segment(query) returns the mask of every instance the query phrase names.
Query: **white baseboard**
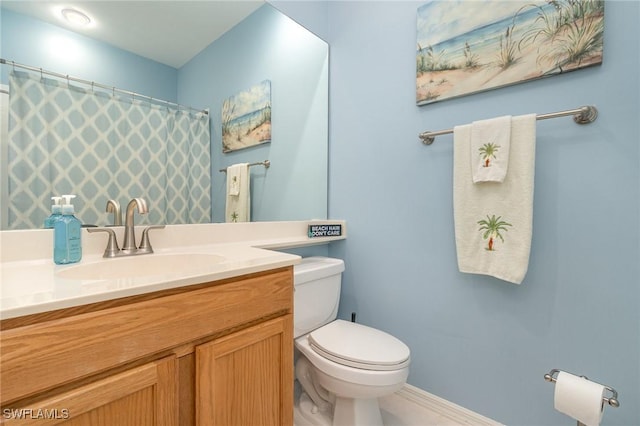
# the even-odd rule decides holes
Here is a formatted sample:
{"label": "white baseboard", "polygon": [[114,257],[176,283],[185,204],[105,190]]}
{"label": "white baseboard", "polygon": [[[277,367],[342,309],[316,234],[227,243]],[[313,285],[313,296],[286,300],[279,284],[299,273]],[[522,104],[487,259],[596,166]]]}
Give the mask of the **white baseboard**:
{"label": "white baseboard", "polygon": [[457,424],[477,426],[503,426],[503,425],[491,419],[455,404],[409,384],[405,384],[396,394],[398,396],[408,400],[442,416],[450,419]]}

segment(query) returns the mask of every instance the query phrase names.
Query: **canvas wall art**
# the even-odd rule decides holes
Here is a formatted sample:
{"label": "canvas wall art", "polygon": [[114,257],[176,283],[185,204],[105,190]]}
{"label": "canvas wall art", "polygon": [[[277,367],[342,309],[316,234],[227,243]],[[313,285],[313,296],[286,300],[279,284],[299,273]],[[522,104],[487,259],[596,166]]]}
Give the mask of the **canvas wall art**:
{"label": "canvas wall art", "polygon": [[416,102],[420,105],[567,72],[602,63],[604,26],[604,0],[475,0],[432,0],[419,8],[417,12],[417,83]]}
{"label": "canvas wall art", "polygon": [[222,106],[222,138],[223,152],[229,152],[254,146],[260,144],[271,142],[271,83],[268,79],[225,100]]}

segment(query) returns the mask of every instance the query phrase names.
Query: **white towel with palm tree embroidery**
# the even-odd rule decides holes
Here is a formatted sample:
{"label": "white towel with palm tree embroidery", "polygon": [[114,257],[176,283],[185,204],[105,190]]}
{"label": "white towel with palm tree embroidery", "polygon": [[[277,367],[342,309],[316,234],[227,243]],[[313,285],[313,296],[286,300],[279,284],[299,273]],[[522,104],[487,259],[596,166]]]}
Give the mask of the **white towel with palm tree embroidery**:
{"label": "white towel with palm tree embroidery", "polygon": [[241,163],[227,167],[227,180],[226,207],[225,218],[226,222],[250,222],[250,184],[249,163]]}
{"label": "white towel with palm tree embroidery", "polygon": [[454,144],[453,189],[455,236],[458,265],[460,272],[488,275],[519,285],[525,277],[528,267],[532,234],[533,194],[534,185],[536,122],[535,113],[522,116],[513,117],[511,121],[511,139],[509,159],[509,172],[502,183],[488,182],[477,184],[473,183],[470,151],[471,147],[471,125],[458,126],[454,128]]}
{"label": "white towel with palm tree embroidery", "polygon": [[473,122],[471,132],[471,150],[470,148],[473,183],[486,182],[503,182],[508,170],[510,142],[511,138],[511,116],[503,116],[495,118]]}

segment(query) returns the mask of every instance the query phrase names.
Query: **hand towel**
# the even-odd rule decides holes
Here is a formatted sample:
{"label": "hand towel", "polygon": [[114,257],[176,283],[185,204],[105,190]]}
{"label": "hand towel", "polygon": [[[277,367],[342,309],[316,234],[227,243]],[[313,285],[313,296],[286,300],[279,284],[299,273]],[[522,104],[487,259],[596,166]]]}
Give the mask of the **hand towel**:
{"label": "hand towel", "polygon": [[511,136],[511,116],[504,116],[491,119],[472,122],[471,137],[471,164],[474,183],[485,182],[503,182],[507,172],[509,161],[509,155]]}
{"label": "hand towel", "polygon": [[227,184],[226,209],[225,218],[226,222],[250,222],[250,186],[249,163],[239,163],[231,166],[227,168]]}
{"label": "hand towel", "polygon": [[473,183],[469,153],[471,142],[472,125],[458,126],[454,128],[454,142],[453,191],[455,235],[458,265],[460,272],[489,275],[519,285],[524,278],[528,267],[532,233],[533,193],[534,186],[536,114],[530,114],[511,118],[511,143],[509,161],[509,172],[502,183],[489,182],[477,185]]}

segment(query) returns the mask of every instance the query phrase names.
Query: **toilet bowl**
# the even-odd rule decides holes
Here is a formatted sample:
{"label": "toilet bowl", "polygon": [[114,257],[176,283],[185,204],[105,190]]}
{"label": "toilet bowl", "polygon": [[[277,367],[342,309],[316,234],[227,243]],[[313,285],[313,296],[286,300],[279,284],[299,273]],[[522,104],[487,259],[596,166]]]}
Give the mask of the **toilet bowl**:
{"label": "toilet bowl", "polygon": [[295,346],[297,350],[296,377],[304,392],[296,402],[296,415],[300,415],[309,423],[317,425],[329,425],[370,426],[383,425],[377,398],[394,393],[404,385],[409,374],[410,350],[403,342],[387,333],[364,325],[336,319],[344,264],[342,260],[320,257],[304,258],[301,264],[294,266],[294,330]]}

